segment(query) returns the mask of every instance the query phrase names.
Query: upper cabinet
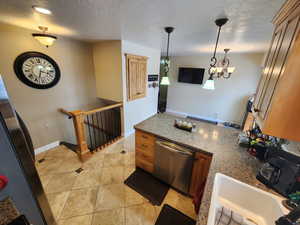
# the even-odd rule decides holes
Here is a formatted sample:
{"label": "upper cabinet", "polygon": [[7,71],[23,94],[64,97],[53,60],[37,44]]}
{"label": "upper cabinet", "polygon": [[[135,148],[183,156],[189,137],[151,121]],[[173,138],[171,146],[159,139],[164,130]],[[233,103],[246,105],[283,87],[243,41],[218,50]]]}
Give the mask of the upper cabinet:
{"label": "upper cabinet", "polygon": [[300,5],[300,1],[296,0],[288,0],[282,7],[279,12],[274,18],[275,29],[268,53],[267,53],[264,67],[260,81],[257,89],[253,107],[253,111],[257,121],[263,133],[291,140],[300,141],[300,105],[299,101],[300,97],[300,38],[299,31]]}
{"label": "upper cabinet", "polygon": [[127,84],[127,97],[128,101],[134,100],[140,98],[142,98],[146,96],[147,84],[147,57],[128,54],[126,54]]}

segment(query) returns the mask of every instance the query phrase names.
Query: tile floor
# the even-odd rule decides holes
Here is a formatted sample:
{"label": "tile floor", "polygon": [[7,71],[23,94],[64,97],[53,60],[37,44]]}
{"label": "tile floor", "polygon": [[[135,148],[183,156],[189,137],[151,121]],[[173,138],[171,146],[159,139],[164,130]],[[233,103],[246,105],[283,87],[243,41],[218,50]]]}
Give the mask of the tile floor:
{"label": "tile floor", "polygon": [[[154,225],[157,217],[164,203],[168,204],[193,218],[196,218],[193,208],[192,200],[170,189],[162,205],[160,206],[154,206],[139,194],[123,184],[124,180],[134,171],[135,167],[134,140],[134,135],[123,139],[101,151],[97,152],[87,162],[82,163],[77,159],[77,155],[63,146],[58,147],[41,154],[37,155],[37,161],[36,166],[39,174],[50,205],[58,225]],[[74,171],[80,167],[84,169],[80,174]],[[46,159],[39,164],[38,159]],[[121,154],[122,149],[126,151],[126,154]]]}

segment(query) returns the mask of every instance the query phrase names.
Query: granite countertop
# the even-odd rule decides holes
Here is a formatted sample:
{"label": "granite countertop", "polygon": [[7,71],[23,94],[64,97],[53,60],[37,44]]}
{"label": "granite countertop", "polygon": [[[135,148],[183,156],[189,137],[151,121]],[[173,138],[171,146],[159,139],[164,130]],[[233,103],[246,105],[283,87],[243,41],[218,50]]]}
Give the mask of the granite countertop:
{"label": "granite countertop", "polygon": [[192,133],[178,129],[174,127],[174,119],[183,119],[167,114],[158,114],[136,125],[135,129],[147,132],[163,138],[170,141],[181,144],[201,152],[214,155],[213,156],[210,169],[199,213],[198,221],[197,225],[206,225],[207,221],[214,178],[216,173],[222,173],[249,184],[270,192],[272,191],[256,180],[256,175],[261,165],[261,163],[255,158],[247,153],[245,148],[241,148],[237,143],[237,141],[239,130],[231,128],[227,128],[208,123],[187,119],[184,120],[194,122],[196,125],[196,131]]}

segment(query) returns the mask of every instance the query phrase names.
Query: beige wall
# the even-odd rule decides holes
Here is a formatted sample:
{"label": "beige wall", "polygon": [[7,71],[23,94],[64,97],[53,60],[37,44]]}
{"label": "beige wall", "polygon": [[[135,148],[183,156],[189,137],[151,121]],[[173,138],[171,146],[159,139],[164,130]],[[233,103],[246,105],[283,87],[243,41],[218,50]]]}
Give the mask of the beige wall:
{"label": "beige wall", "polygon": [[257,53],[253,54],[230,54],[231,65],[237,68],[230,79],[217,79],[215,82],[215,90],[206,90],[202,88],[202,85],[182,83],[178,83],[178,67],[198,67],[206,69],[204,83],[208,77],[207,68],[208,68],[211,55],[189,56],[179,56],[171,58],[170,78],[171,84],[168,89],[167,107],[167,111],[187,115],[195,116],[200,118],[234,122],[239,123],[241,122],[244,114],[247,100],[250,95],[255,93],[260,76],[263,57],[263,53]]}
{"label": "beige wall", "polygon": [[94,67],[96,82],[97,95],[98,97],[115,101],[123,101],[122,86],[122,72],[121,49],[121,41],[102,41],[97,43],[93,44],[93,49]]}
{"label": "beige wall", "polygon": [[[95,100],[96,93],[94,76],[93,75],[93,62],[92,49],[90,45],[85,43],[59,37],[55,44],[48,48],[40,44],[31,36],[31,32],[27,30],[5,25],[0,23],[0,73],[4,78],[9,94],[13,102],[15,107],[27,124],[34,142],[35,148],[46,145],[55,141],[75,141],[73,132],[72,121],[67,118],[56,110],[61,107],[70,108],[77,108],[90,102]],[[13,62],[18,55],[27,51],[38,51],[48,55],[56,61],[60,68],[61,72],[61,79],[55,87],[44,90],[33,89],[20,82],[13,71]]]}
{"label": "beige wall", "polygon": [[158,93],[159,89],[157,86],[156,88],[148,87],[148,83],[147,86],[146,97],[138,99],[131,101],[127,101],[127,97],[126,70],[126,60],[125,55],[126,53],[149,57],[148,58],[147,63],[147,74],[159,74],[160,66],[160,55],[161,57],[160,49],[151,48],[124,40],[122,40],[122,46],[123,78],[124,114],[125,121],[124,122],[124,135],[127,136],[134,132],[134,125],[144,120],[157,113],[158,97]]}

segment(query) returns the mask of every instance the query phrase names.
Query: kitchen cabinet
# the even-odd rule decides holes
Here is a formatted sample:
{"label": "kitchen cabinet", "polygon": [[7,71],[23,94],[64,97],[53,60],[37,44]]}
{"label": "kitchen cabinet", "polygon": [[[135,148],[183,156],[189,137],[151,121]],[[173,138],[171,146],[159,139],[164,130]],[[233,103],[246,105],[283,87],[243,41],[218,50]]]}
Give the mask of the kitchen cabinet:
{"label": "kitchen cabinet", "polygon": [[212,157],[211,155],[206,154],[197,152],[196,154],[195,152],[195,158],[193,166],[192,176],[191,177],[190,188],[189,192],[191,196],[195,196],[195,194],[202,190],[199,190],[199,186],[205,187],[205,184],[209,170]]}
{"label": "kitchen cabinet", "polygon": [[147,57],[128,54],[126,54],[126,59],[127,81],[127,97],[128,101],[131,101],[136,99],[145,97],[146,96],[147,84]]}
{"label": "kitchen cabinet", "polygon": [[[155,144],[157,137],[154,135],[136,129],[135,136],[135,141],[136,155],[135,153],[136,161],[136,166],[152,174],[154,171]],[[197,152],[195,154],[190,184],[189,195],[193,196],[199,191],[199,187],[204,187],[205,182],[207,178],[212,157],[211,155]]]}
{"label": "kitchen cabinet", "polygon": [[154,171],[154,153],[155,141],[156,139],[154,135],[149,134],[145,132],[139,131],[137,130],[135,134],[136,155],[136,166],[143,169],[149,173],[153,173]]}
{"label": "kitchen cabinet", "polygon": [[257,90],[253,106],[253,111],[255,118],[263,133],[278,137],[296,141],[300,141],[300,121],[299,117],[300,109],[299,103],[300,93],[300,78],[298,74],[300,70],[299,58],[300,48],[299,22],[300,16],[300,2],[296,0],[288,0],[283,6],[274,18],[275,29],[268,53],[267,53],[264,67]]}

